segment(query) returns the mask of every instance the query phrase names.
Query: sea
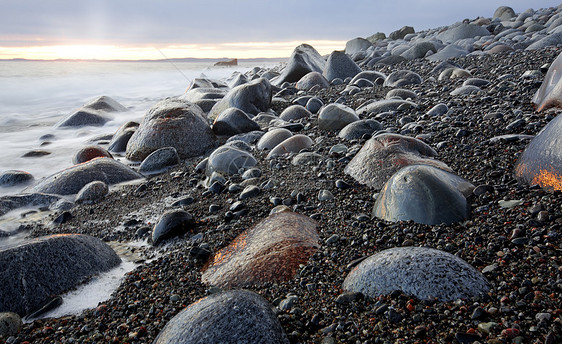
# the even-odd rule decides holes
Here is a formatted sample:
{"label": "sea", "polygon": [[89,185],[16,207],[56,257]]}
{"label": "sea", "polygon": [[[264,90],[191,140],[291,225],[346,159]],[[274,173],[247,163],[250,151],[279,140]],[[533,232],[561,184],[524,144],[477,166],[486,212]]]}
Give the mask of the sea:
{"label": "sea", "polygon": [[[236,72],[245,73],[257,66],[267,68],[279,66],[280,62],[239,61],[238,66],[214,67],[214,61],[185,62],[168,60],[143,62],[117,61],[37,61],[16,60],[12,61],[0,61],[0,174],[8,170],[21,170],[31,173],[38,180],[72,166],[72,157],[77,150],[92,143],[101,136],[113,134],[123,124],[128,121],[140,122],[148,109],[162,99],[183,95],[194,78],[225,80]],[[85,308],[91,308],[109,297],[111,293],[119,284],[125,273],[137,266],[122,256],[124,262],[119,267],[92,279],[90,283],[63,296],[64,305],[41,317],[59,316],[78,313]],[[88,102],[102,95],[111,97],[131,111],[114,115],[113,120],[100,127],[56,128],[55,124]],[[14,245],[26,239],[27,233],[16,232],[23,222],[38,219],[46,214],[23,215],[35,209],[21,209],[0,217],[0,232],[16,234],[3,239],[0,235],[0,248]],[[25,192],[22,187],[10,188],[0,188],[0,197]],[[23,157],[24,154],[34,150],[44,150],[50,154],[36,157]],[[136,242],[131,245],[146,245],[141,242]],[[123,156],[116,159],[124,160]]]}

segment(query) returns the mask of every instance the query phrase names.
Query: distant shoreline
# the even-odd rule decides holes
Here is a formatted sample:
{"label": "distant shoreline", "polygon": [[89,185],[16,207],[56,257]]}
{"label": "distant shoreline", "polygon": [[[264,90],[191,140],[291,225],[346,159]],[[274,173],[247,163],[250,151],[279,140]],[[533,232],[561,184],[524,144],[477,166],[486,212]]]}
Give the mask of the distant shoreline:
{"label": "distant shoreline", "polygon": [[[159,59],[126,60],[116,59],[109,60],[91,59],[31,59],[15,58],[13,59],[0,59],[0,62],[145,62],[194,62],[203,62],[216,63],[216,62],[229,60],[229,58],[181,58]],[[277,58],[239,58],[238,62],[284,62],[288,61],[289,57],[281,57]]]}

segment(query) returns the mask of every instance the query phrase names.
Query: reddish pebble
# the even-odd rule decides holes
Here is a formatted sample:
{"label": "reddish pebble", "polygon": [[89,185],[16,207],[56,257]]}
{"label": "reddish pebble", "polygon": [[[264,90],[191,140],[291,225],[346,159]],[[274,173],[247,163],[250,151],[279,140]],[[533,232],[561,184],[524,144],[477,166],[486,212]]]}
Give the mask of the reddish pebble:
{"label": "reddish pebble", "polygon": [[510,339],[514,338],[518,336],[520,332],[518,329],[514,328],[507,328],[502,331],[501,334],[504,337]]}

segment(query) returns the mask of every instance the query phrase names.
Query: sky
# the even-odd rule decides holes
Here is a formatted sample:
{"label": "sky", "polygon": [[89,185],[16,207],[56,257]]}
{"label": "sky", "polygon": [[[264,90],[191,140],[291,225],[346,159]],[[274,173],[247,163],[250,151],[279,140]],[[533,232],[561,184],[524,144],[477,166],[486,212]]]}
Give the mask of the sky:
{"label": "sky", "polygon": [[453,24],[466,18],[491,17],[498,6],[509,5],[518,13],[530,8],[534,9],[557,6],[561,2],[552,0],[474,0],[470,1],[432,0],[253,0],[60,0],[0,0],[0,59],[20,58],[39,59],[150,59],[190,57],[217,58],[288,57],[299,43],[311,43],[322,55],[345,48],[345,42],[356,37],[366,37],[378,32],[389,33],[406,25],[413,26],[416,31]]}

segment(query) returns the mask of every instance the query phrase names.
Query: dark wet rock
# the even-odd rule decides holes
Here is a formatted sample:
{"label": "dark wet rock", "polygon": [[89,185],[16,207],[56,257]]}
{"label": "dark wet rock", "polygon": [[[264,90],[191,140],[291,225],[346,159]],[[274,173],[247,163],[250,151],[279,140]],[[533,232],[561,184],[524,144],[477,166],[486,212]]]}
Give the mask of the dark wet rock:
{"label": "dark wet rock", "polygon": [[148,174],[157,173],[180,163],[180,159],[176,149],[173,147],[164,147],[153,152],[144,159],[139,167],[139,171],[144,174]]}
{"label": "dark wet rock", "polygon": [[403,26],[401,29],[394,31],[389,34],[389,38],[393,40],[403,39],[407,34],[411,34],[416,32],[415,31],[413,27],[409,26]]}
{"label": "dark wet rock", "polygon": [[203,283],[221,287],[243,287],[271,282],[280,282],[289,280],[293,278],[300,264],[305,264],[318,247],[318,234],[316,230],[317,223],[308,217],[291,212],[282,212],[270,216],[260,222],[255,226],[239,235],[231,244],[218,252],[214,256],[208,263],[202,276]]}
{"label": "dark wet rock", "polygon": [[215,104],[227,94],[229,88],[194,88],[187,91],[178,99],[189,101],[194,104],[199,106],[203,111],[203,112],[208,113]]}
{"label": "dark wet rock", "polygon": [[107,150],[102,147],[96,146],[88,146],[83,148],[82,148],[76,152],[72,159],[72,164],[80,164],[91,160],[100,157],[113,158],[111,154]]}
{"label": "dark wet rock", "polygon": [[127,159],[134,161],[142,161],[151,153],[161,148],[168,147],[175,147],[181,159],[202,155],[214,145],[216,139],[202,111],[199,107],[188,102],[176,99],[167,99],[158,103],[148,110],[136,132],[132,136],[127,145]]}
{"label": "dark wet rock", "polygon": [[376,132],[383,129],[382,123],[372,119],[365,119],[367,120],[362,120],[351,123],[346,126],[339,132],[338,137],[348,140],[352,140],[359,139],[365,135],[371,135]]}
{"label": "dark wet rock", "polygon": [[241,85],[234,88],[229,91],[226,96],[217,102],[213,107],[209,113],[209,118],[213,120],[227,109],[232,107],[237,108],[243,111],[247,114],[252,117],[263,111],[265,111],[270,108],[272,97],[272,91],[270,81],[264,78],[259,78],[246,84]]}
{"label": "dark wet rock", "polygon": [[318,86],[321,89],[328,88],[330,85],[327,79],[319,72],[310,72],[297,81],[296,85],[296,89],[303,90],[307,91],[314,87]]}
{"label": "dark wet rock", "polygon": [[259,125],[255,122],[243,111],[237,108],[232,107],[225,110],[221,113],[218,116],[215,120],[212,127],[213,132],[217,135],[222,135],[231,136],[236,135],[242,133],[260,130]]}
{"label": "dark wet rock", "polygon": [[234,147],[223,145],[215,150],[209,157],[206,169],[207,175],[211,175],[214,172],[229,174],[236,174],[241,169],[246,169],[254,166],[257,164],[257,160],[249,153]]}
{"label": "dark wet rock", "polygon": [[347,55],[343,52],[339,51],[333,51],[329,56],[325,67],[323,72],[323,76],[329,81],[338,78],[344,79],[349,77],[352,78],[361,72],[361,68]]}
{"label": "dark wet rock", "polygon": [[391,73],[384,82],[383,86],[388,87],[402,87],[408,85],[415,84],[419,84],[423,81],[420,75],[414,72],[407,70],[400,70]]}
{"label": "dark wet rock", "polygon": [[100,200],[104,197],[109,193],[109,189],[107,185],[103,182],[99,181],[94,181],[85,185],[77,194],[74,202],[78,204],[83,203],[94,203]]}
{"label": "dark wet rock", "polygon": [[12,312],[4,312],[0,314],[0,337],[8,338],[11,336],[15,336],[21,331],[23,324],[21,317],[17,314]]}
{"label": "dark wet rock", "polygon": [[239,197],[240,200],[244,200],[250,198],[252,198],[260,194],[261,191],[259,187],[255,185],[248,185],[250,186],[246,186],[242,191]]}
{"label": "dark wet rock", "polygon": [[424,164],[434,166],[450,172],[450,167],[439,161],[431,158],[438,154],[430,146],[419,140],[411,137],[395,134],[390,134],[386,133],[375,136],[366,142],[362,148],[346,167],[344,172],[352,177],[360,183],[367,185],[376,189],[380,189],[392,175],[405,166],[417,164]]}
{"label": "dark wet rock", "polygon": [[122,125],[113,136],[108,146],[108,152],[123,153],[126,151],[127,144],[133,134],[137,129],[139,127],[139,123],[130,121]]}
{"label": "dark wet rock", "polygon": [[298,82],[302,77],[311,72],[317,72],[322,73],[326,63],[323,57],[311,46],[307,44],[301,44],[294,49],[287,65],[282,72],[280,76],[272,80],[272,84],[278,86],[286,82]]}
{"label": "dark wet rock", "polygon": [[211,295],[205,298],[196,301],[170,320],[155,340],[153,344],[200,343],[259,343],[288,344],[289,341],[270,304],[256,293],[245,290],[233,290]]}
{"label": "dark wet rock", "polygon": [[352,55],[356,53],[361,52],[366,50],[372,46],[372,43],[366,39],[364,38],[358,37],[346,42],[345,53],[349,55]]}
{"label": "dark wet rock", "polygon": [[110,97],[106,96],[101,96],[94,99],[84,105],[83,108],[86,108],[100,111],[109,112],[124,112],[128,111],[128,109]]}
{"label": "dark wet rock", "polygon": [[102,126],[107,122],[111,120],[109,113],[114,112],[123,112],[128,110],[126,108],[111,98],[106,96],[102,96],[86,104],[56,124],[55,127],[70,127],[93,126]]}
{"label": "dark wet rock", "polygon": [[413,91],[405,89],[397,88],[392,90],[391,90],[387,93],[385,97],[386,99],[395,98],[397,97],[405,100],[410,99],[415,99],[417,98],[417,94]]}
{"label": "dark wet rock", "polygon": [[350,123],[360,120],[354,110],[342,104],[333,103],[326,106],[321,109],[318,118],[318,128],[321,130],[333,131],[337,131],[342,129]]}
{"label": "dark wet rock", "polygon": [[40,207],[47,207],[52,205],[56,203],[61,200],[61,196],[39,193],[27,193],[25,194],[0,196],[0,217],[11,211],[19,208]]}
{"label": "dark wet rock", "polygon": [[230,88],[234,88],[235,87],[243,84],[248,83],[249,80],[248,79],[244,74],[237,72],[230,79],[228,83],[228,85]]}
{"label": "dark wet rock", "polygon": [[274,157],[283,155],[289,153],[297,153],[304,149],[312,147],[313,143],[312,139],[305,135],[301,134],[297,134],[286,139],[273,148],[270,152],[267,157],[269,159]]}
{"label": "dark wet rock", "polygon": [[279,115],[279,118],[285,121],[300,120],[298,119],[306,118],[310,118],[312,115],[306,108],[300,105],[292,105],[288,107]]}
{"label": "dark wet rock", "polygon": [[46,237],[31,239],[15,245],[2,248],[0,252],[0,264],[3,268],[0,272],[0,289],[2,297],[0,301],[0,312],[10,311],[22,316],[32,312],[49,300],[52,295],[58,295],[78,285],[91,276],[108,270],[120,264],[120,259],[114,251],[106,244],[96,238],[84,235],[54,235]]}
{"label": "dark wet rock", "polygon": [[275,129],[271,130],[264,134],[260,139],[257,144],[257,148],[261,150],[267,150],[272,149],[280,143],[292,136],[293,136],[292,132],[286,129],[280,128]]}
{"label": "dark wet rock", "polygon": [[407,50],[401,54],[399,55],[401,56],[408,60],[411,60],[425,57],[429,51],[431,51],[436,54],[437,50],[434,44],[430,42],[418,42],[420,43],[416,43]]}
{"label": "dark wet rock", "polygon": [[559,135],[562,130],[562,117],[557,116],[546,125],[541,131],[529,144],[520,157],[515,166],[515,177],[519,182],[525,184],[538,185],[547,191],[562,190],[562,137]]}
{"label": "dark wet rock", "polygon": [[343,284],[343,289],[347,291],[360,292],[373,298],[399,290],[408,295],[414,296],[422,300],[431,300],[436,298],[440,301],[453,301],[459,299],[469,299],[482,296],[489,291],[490,285],[483,275],[465,261],[451,254],[431,248],[419,247],[401,247],[388,249],[369,257],[352,270],[346,278]]}
{"label": "dark wet rock", "polygon": [[44,150],[32,150],[23,154],[22,157],[27,158],[33,158],[45,156],[51,154],[51,152]]}
{"label": "dark wet rock", "polygon": [[445,43],[454,43],[462,39],[473,38],[479,36],[487,36],[491,33],[484,27],[478,25],[472,24],[466,24],[462,23],[447,30],[437,35],[437,39],[438,39]]}
{"label": "dark wet rock", "polygon": [[386,99],[384,100],[376,101],[362,106],[356,110],[358,115],[366,115],[371,112],[375,114],[391,111],[395,111],[401,109],[405,107],[409,108],[413,108],[418,107],[416,103],[407,100],[395,99]]}
{"label": "dark wet rock", "polygon": [[19,186],[28,184],[34,180],[34,177],[29,173],[24,171],[16,170],[8,170],[0,174],[0,187],[8,187]]}
{"label": "dark wet rock", "polygon": [[394,174],[386,183],[381,191],[373,209],[373,216],[389,221],[412,221],[419,223],[431,225],[456,223],[468,219],[470,215],[469,203],[466,198],[472,193],[474,186],[466,180],[451,173],[429,165],[411,165],[403,168]]}
{"label": "dark wet rock", "polygon": [[31,188],[30,192],[36,192],[52,194],[63,195],[75,194],[87,184],[93,181],[101,181],[109,185],[120,183],[136,179],[140,179],[144,177],[125,165],[109,158],[97,158],[82,164],[76,165],[47,177]]}
{"label": "dark wet rock", "polygon": [[193,216],[189,213],[183,210],[171,210],[164,213],[160,218],[154,227],[152,233],[152,241],[153,245],[157,245],[163,240],[184,234],[195,227],[195,222]]}
{"label": "dark wet rock", "polygon": [[562,81],[561,77],[562,61],[562,52],[552,63],[540,87],[533,96],[532,101],[538,111],[542,111],[553,107],[562,108]]}

